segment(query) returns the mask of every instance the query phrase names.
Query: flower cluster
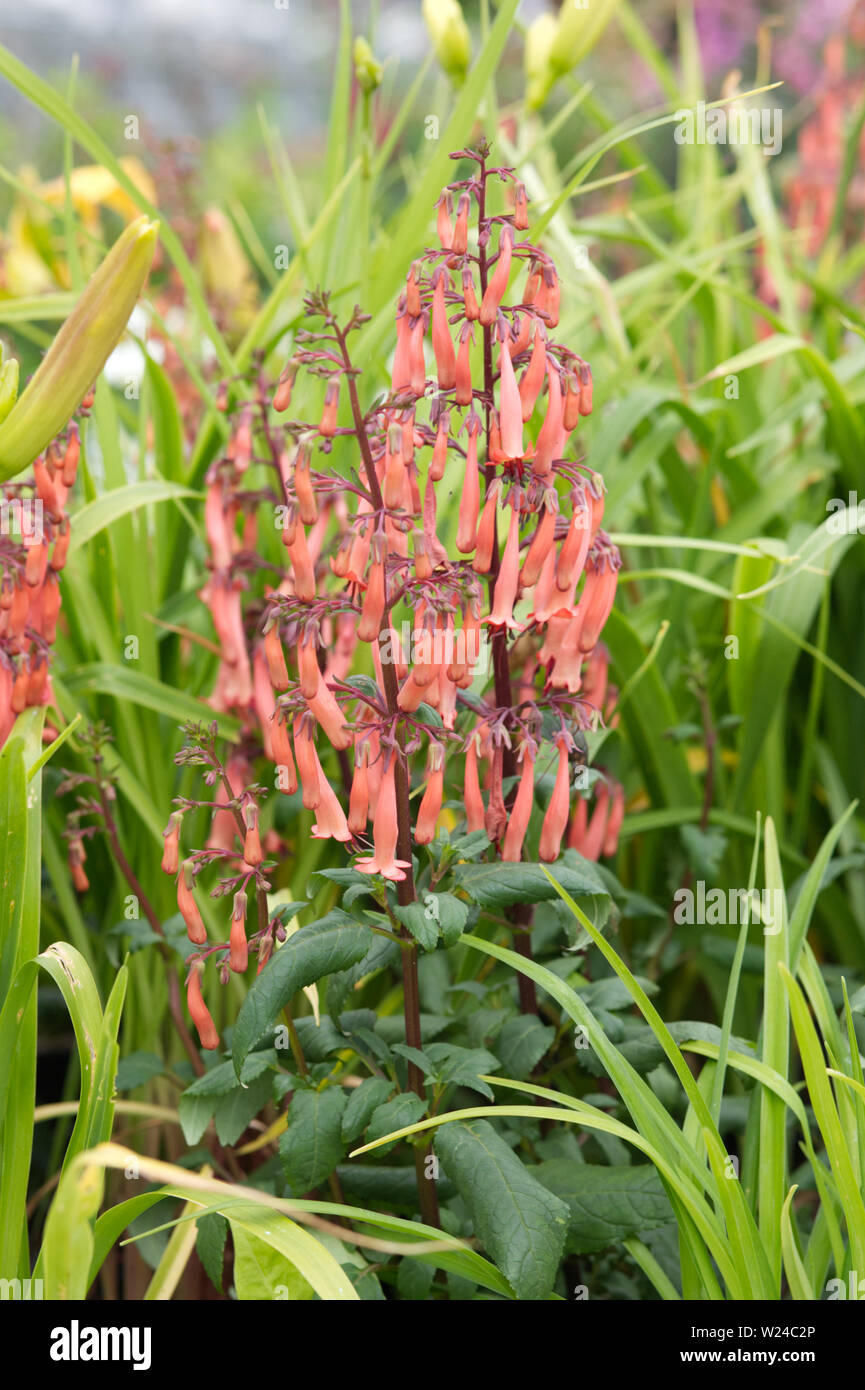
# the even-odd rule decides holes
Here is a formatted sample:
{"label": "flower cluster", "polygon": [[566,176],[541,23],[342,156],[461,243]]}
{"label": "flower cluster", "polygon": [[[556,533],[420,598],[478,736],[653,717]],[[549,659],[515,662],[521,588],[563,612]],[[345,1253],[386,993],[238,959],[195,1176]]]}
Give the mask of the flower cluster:
{"label": "flower cluster", "polygon": [[80,447],[77,424],[71,423],[63,439],[55,441],[33,464],[33,482],[9,483],[0,488],[0,747],[6,741],[17,716],[28,706],[48,705],[52,700],[49,664],[61,603],[59,576],[65,565],[70,539],[70,522],[64,506],[76,476]]}
{"label": "flower cluster", "polygon": [[[265,753],[278,770],[277,786],[316,814],[312,835],[345,842],[360,872],[396,883],[402,902],[413,898],[412,850],[435,840],[449,785],[462,800],[468,831],[484,831],[502,860],[517,862],[525,851],[542,772],[555,774],[541,822],[537,853],[552,863],[566,843],[592,858],[614,853],[625,800],[620,786],[600,780],[593,812],[573,790],[575,771],[584,763],[584,732],[612,713],[615,700],[601,634],[614,601],[621,556],[603,528],[605,492],[601,475],[565,455],[582,419],[592,411],[592,375],[588,363],[553,337],[559,321],[559,281],[552,259],[530,240],[527,191],[509,168],[488,168],[486,147],[452,156],[475,166],[470,176],[445,188],[437,205],[438,244],[411,264],[397,307],[390,390],[364,412],[349,341],[367,320],[358,310],[342,324],[323,293],[306,300],[307,318],[321,326],[297,333],[293,353],[269,401],[265,383],[233,413],[229,446],[208,472],[205,520],[211,560],[202,595],[212,615],[221,653],[213,706],[240,715],[247,738],[222,781],[223,798],[205,854],[240,858],[243,881],[257,864],[246,852],[258,798],[243,792],[252,775],[248,737],[258,725]],[[193,943],[206,941],[192,893],[200,856],[179,863],[175,817],[166,831],[166,869],[178,873],[179,902]],[[286,561],[280,572],[256,554],[257,512],[275,505]],[[321,378],[325,390],[316,420],[290,418],[300,372]],[[277,487],[255,491],[245,486],[246,471],[259,463],[271,466]],[[493,179],[505,185],[510,211],[487,213]],[[326,772],[334,749],[344,783],[338,795]],[[442,493],[459,491],[457,516],[440,505]],[[263,598],[250,596],[254,574],[267,575]],[[189,976],[198,1009],[198,973]]]}

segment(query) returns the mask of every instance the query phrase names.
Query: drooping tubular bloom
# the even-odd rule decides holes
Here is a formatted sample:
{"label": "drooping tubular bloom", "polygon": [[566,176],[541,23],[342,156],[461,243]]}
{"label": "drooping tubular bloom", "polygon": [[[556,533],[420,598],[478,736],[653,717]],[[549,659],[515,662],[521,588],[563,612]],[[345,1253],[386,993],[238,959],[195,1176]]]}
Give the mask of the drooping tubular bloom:
{"label": "drooping tubular bloom", "polygon": [[355,867],[364,873],[371,874],[377,873],[392,881],[402,881],[405,877],[405,869],[411,867],[408,861],[397,859],[398,823],[395,784],[395,754],[390,759],[382,778],[373,824],[374,853],[355,860]]}
{"label": "drooping tubular bloom", "polygon": [[535,757],[529,746],[525,744],[522,750],[522,769],[517,794],[510,812],[502,852],[502,859],[507,862],[519,862],[534,803],[534,773]]}
{"label": "drooping tubular bloom", "polygon": [[196,945],[204,945],[207,940],[207,934],[193,891],[193,876],[191,861],[184,861],[179,870],[177,881],[177,893],[178,909],[186,925],[188,938]]}
{"label": "drooping tubular bloom", "polygon": [[209,1011],[204,1001],[201,988],[201,978],[203,963],[196,961],[191,966],[187,982],[187,1004],[190,1015],[198,1033],[202,1048],[213,1051],[219,1047],[219,1035]]}
{"label": "drooping tubular bloom", "polygon": [[564,834],[567,827],[569,808],[569,778],[568,747],[564,736],[557,739],[558,749],[558,765],[554,787],[542,826],[539,850],[539,857],[546,862],[553,862],[557,859]]}

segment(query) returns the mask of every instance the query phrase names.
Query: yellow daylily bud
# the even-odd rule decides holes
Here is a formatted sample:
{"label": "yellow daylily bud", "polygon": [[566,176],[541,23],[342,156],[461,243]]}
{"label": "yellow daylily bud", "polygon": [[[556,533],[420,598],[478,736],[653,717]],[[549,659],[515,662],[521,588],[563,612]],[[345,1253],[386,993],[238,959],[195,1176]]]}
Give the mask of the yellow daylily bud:
{"label": "yellow daylily bud", "polygon": [[257,298],[257,287],[251,266],[231,220],[216,208],[208,208],[204,215],[200,236],[200,252],[202,273],[206,290],[213,302],[230,344],[236,343],[245,333],[255,317]]}
{"label": "yellow daylily bud", "polygon": [[374,91],[381,83],[383,70],[382,65],[377,61],[367,40],[359,35],[355,40],[353,51],[353,58],[356,78],[361,89],[367,93]]}
{"label": "yellow daylily bud", "polygon": [[532,109],[541,108],[556,80],[551,61],[552,52],[558,35],[558,20],[552,13],[544,13],[537,17],[529,27],[526,33],[524,55],[526,78],[526,101]]}
{"label": "yellow daylily bud", "polygon": [[100,373],[108,357],[122,335],[149,270],[155,249],[158,223],[141,216],[123,232],[96,271],[52,343],[30,383],[0,427],[0,481],[4,481],[28,467],[65,425]]}
{"label": "yellow daylily bud", "polygon": [[585,0],[564,0],[558,19],[558,32],[550,57],[551,64],[556,76],[566,73],[579,63],[591,49],[601,34],[617,5],[619,0],[592,0],[591,5]]}
{"label": "yellow daylily bud", "polygon": [[422,12],[441,66],[455,82],[462,82],[471,60],[471,38],[458,0],[423,0]]}

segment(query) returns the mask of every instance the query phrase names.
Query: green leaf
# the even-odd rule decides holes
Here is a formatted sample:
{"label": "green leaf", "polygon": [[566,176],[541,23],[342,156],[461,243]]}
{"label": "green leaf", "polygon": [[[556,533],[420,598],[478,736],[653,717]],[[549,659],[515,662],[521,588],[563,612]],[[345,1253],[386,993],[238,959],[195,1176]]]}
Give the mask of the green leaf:
{"label": "green leaf", "polygon": [[385,1078],[368,1077],[357,1087],[350,1092],[341,1123],[342,1140],[347,1144],[351,1143],[363,1133],[375,1110],[387,1100],[394,1088],[392,1082]]}
{"label": "green leaf", "polygon": [[521,1079],[528,1076],[551,1046],[555,1038],[555,1028],[543,1025],[537,1015],[529,1014],[508,1019],[500,1031],[496,1043],[496,1050],[506,1072]]}
{"label": "green leaf", "polygon": [[326,975],[346,969],[360,960],[369,950],[373,938],[369,927],[352,923],[343,913],[336,912],[297,931],[279,948],[252,985],[240,1009],[234,1029],[232,1054],[235,1070],[239,1076],[243,1062],[257,1041],[299,989],[314,983]]}
{"label": "green leaf", "polygon": [[122,1059],[119,1063],[117,1071],[116,1084],[117,1091],[129,1091],[145,1084],[155,1077],[161,1075],[165,1067],[165,1061],[152,1052],[137,1051]]}
{"label": "green leaf", "polygon": [[308,1301],[314,1298],[314,1289],[286,1255],[246,1229],[230,1220],[234,1250],[234,1282],[238,1301],[262,1301],[280,1299],[295,1301]]}
{"label": "green leaf", "polygon": [[[412,1092],[407,1092],[393,1098],[377,1108],[368,1125],[366,1133],[368,1141],[371,1142],[395,1130],[414,1123],[424,1115],[426,1108],[425,1101]],[[393,1146],[382,1146],[381,1152],[386,1154]]]}
{"label": "green leaf", "polygon": [[[499,909],[518,903],[535,903],[555,898],[556,891],[541,865],[529,863],[511,864],[498,861],[457,865],[453,873],[459,885],[482,908]],[[558,884],[573,896],[610,896],[594,865],[569,849],[549,871]]]}
{"label": "green leaf", "polygon": [[218,1213],[210,1212],[199,1219],[197,1224],[198,1228],[196,1251],[207,1275],[218,1292],[222,1292],[224,1253],[228,1228],[227,1219]]}
{"label": "green leaf", "polygon": [[322,1091],[298,1091],[293,1097],[288,1110],[288,1127],[279,1142],[279,1155],[287,1181],[295,1194],[300,1195],[314,1187],[329,1176],[345,1152],[341,1129],[346,1100],[345,1092],[340,1086],[331,1086]]}
{"label": "green leaf", "polygon": [[272,1097],[272,1077],[268,1072],[259,1077],[248,1087],[236,1087],[229,1093],[218,1100],[214,1113],[214,1121],[219,1142],[226,1145],[234,1145],[250,1122]]}
{"label": "green leaf", "polygon": [[[239,723],[234,716],[214,711],[211,706],[181,690],[177,689],[141,672],[106,662],[97,662],[80,666],[67,674],[66,684],[70,691],[79,694],[104,694],[168,716],[180,725],[192,721],[208,723],[216,721],[221,737],[233,738],[239,730]],[[170,764],[170,755],[166,750],[166,758]]]}
{"label": "green leaf", "polygon": [[393,908],[394,914],[407,929],[424,950],[431,951],[435,949],[439,938],[439,924],[433,909],[420,902],[413,902],[403,906],[395,904]]}
{"label": "green leaf", "polygon": [[443,944],[447,947],[454,945],[465,928],[469,914],[469,906],[454,895],[446,892],[425,893],[423,900],[425,907],[432,911],[437,919]]}
{"label": "green leaf", "polygon": [[538,1180],[567,1204],[570,1214],[567,1246],[570,1253],[586,1253],[598,1251],[621,1242],[628,1237],[669,1224],[674,1220],[674,1212],[655,1168],[651,1164],[618,1165],[576,1164],[566,1159],[551,1159],[530,1170]]}
{"label": "green leaf", "polygon": [[478,1239],[501,1270],[521,1300],[545,1299],[552,1290],[562,1253],[569,1219],[569,1207],[535,1179],[487,1121],[477,1120],[470,1123],[455,1122],[436,1133],[435,1150],[467,1206]]}
{"label": "green leaf", "polygon": [[136,482],[101,493],[94,501],[87,503],[71,516],[71,536],[69,546],[70,555],[82,547],[94,536],[114,522],[119,517],[138,512],[146,506],[165,501],[191,497],[203,497],[197,491],[161,478]]}

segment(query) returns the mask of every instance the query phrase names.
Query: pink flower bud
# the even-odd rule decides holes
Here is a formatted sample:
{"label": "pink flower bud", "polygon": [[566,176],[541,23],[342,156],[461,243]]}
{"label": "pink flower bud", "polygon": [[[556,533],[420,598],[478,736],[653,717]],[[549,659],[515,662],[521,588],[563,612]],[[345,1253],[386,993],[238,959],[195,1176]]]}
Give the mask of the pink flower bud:
{"label": "pink flower bud", "polygon": [[466,812],[467,829],[469,833],[484,829],[485,813],[479,782],[477,746],[477,732],[471,736],[465,755],[464,778],[464,800]]}
{"label": "pink flower bud", "polygon": [[472,341],[471,332],[471,325],[467,321],[461,330],[459,347],[457,355],[455,374],[455,392],[454,399],[456,404],[462,406],[468,406],[472,404],[473,396],[470,355]]}

